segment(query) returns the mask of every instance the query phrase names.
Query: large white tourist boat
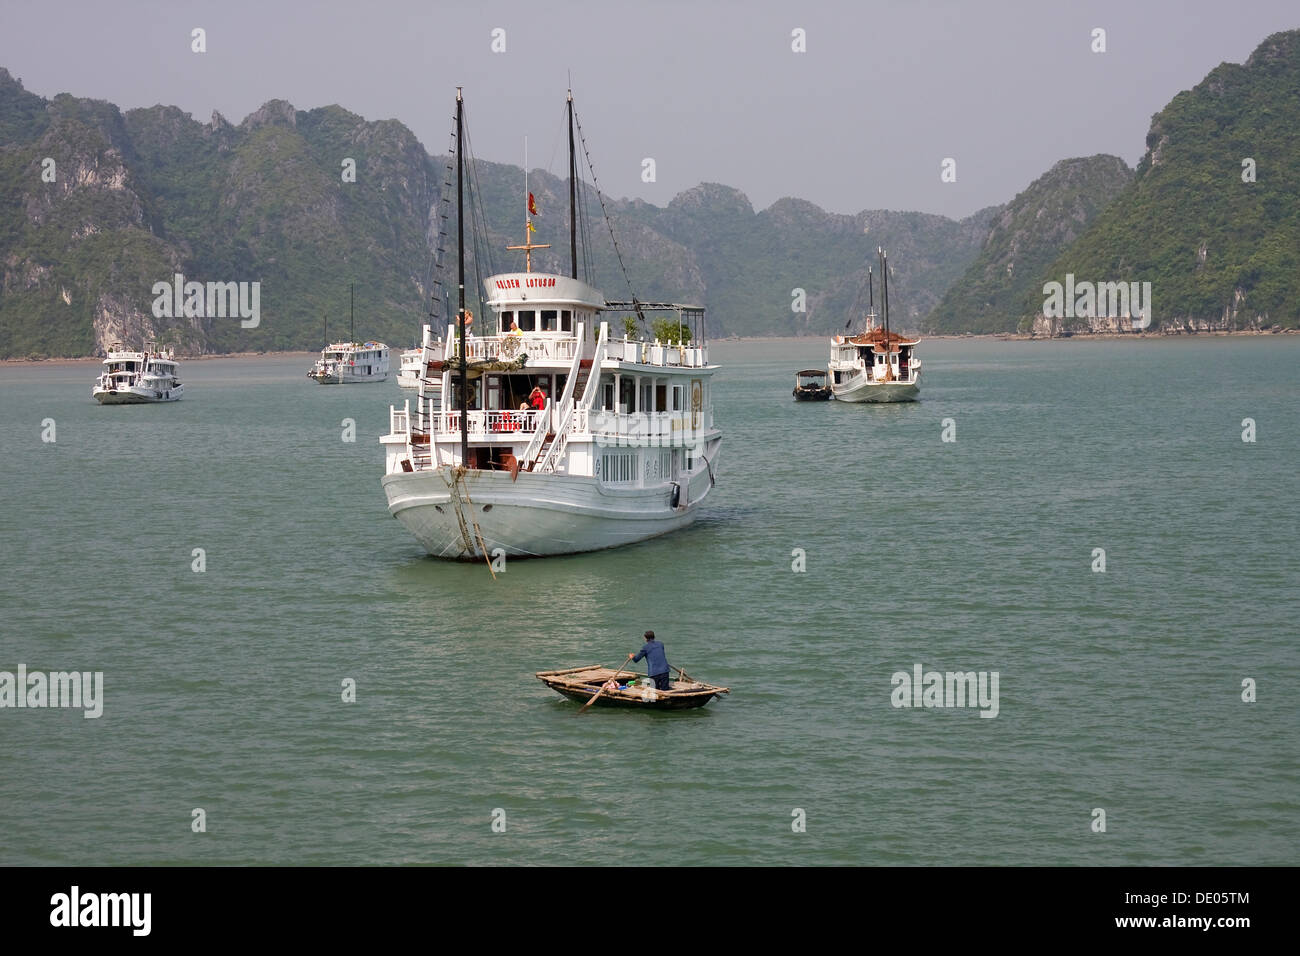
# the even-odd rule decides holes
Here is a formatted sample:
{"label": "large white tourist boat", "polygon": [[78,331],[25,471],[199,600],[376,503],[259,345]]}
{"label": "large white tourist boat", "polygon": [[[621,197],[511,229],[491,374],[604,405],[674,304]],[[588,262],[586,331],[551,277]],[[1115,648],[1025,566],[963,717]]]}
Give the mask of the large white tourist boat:
{"label": "large white tourist boat", "polygon": [[350,384],[386,381],[389,374],[389,348],[382,343],[372,342],[332,343],[323,350],[320,358],[307,375],[322,385],[337,384]]}
{"label": "large white tourist boat", "polygon": [[145,343],[143,351],[130,351],[118,344],[111,345],[103,362],[104,368],[92,389],[92,396],[101,404],[138,404],[177,401],[183,397],[184,388],[179,379],[177,363],[172,350],[158,349],[151,343]]}
{"label": "large white tourist boat", "polygon": [[835,336],[832,340],[828,369],[832,394],[836,400],[848,402],[901,402],[918,400],[921,364],[915,357],[915,349],[919,341],[889,330],[888,261],[884,250],[878,250],[883,275],[883,325],[877,325],[872,291],[872,307],[867,314],[865,330],[861,334],[849,336]]}
{"label": "large white tourist boat", "polygon": [[[612,302],[577,276],[576,230],[571,220],[572,276],[531,271],[532,244],[530,219],[523,249],[526,270],[489,276],[485,282],[487,320],[482,328],[464,306],[464,244],[462,240],[459,319],[449,326],[442,355],[430,362],[416,398],[390,410],[390,433],[380,439],[387,457],[383,484],[390,511],[433,556],[456,559],[567,554],[610,548],[667,533],[691,523],[715,483],[721,437],[712,416],[712,366],[709,362],[703,307],[673,303]],[[626,338],[622,321],[612,328],[608,316],[674,315],[677,343]],[[570,209],[576,207],[570,97]],[[457,144],[462,143],[463,102],[457,93]],[[457,155],[458,177],[464,160]]]}

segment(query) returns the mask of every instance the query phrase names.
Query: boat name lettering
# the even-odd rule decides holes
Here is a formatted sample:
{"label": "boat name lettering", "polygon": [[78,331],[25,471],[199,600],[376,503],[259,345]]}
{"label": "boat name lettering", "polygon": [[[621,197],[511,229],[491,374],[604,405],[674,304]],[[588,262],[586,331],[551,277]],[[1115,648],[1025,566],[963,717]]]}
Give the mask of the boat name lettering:
{"label": "boat name lettering", "polygon": [[530,288],[553,288],[556,283],[555,277],[535,277],[531,276],[521,280],[517,278],[501,279],[494,280],[498,289]]}

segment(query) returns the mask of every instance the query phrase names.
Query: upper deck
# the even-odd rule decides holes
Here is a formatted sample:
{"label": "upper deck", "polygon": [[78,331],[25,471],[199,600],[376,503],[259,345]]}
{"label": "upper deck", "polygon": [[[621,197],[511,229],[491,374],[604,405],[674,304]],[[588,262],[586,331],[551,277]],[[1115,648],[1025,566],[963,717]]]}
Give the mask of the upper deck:
{"label": "upper deck", "polygon": [[[577,358],[589,361],[596,353],[603,317],[607,312],[676,311],[682,327],[694,332],[693,340],[684,345],[642,341],[606,333],[606,341],[600,355],[602,368],[616,368],[620,363],[698,369],[708,367],[707,345],[703,340],[703,307],[673,303],[607,302],[600,292],[578,279],[548,273],[522,272],[493,275],[484,282],[490,314],[483,321],[471,316],[466,329],[466,357],[469,362],[518,363],[524,368],[566,368]],[[459,359],[460,351],[457,326],[450,324],[447,331],[444,359]]]}

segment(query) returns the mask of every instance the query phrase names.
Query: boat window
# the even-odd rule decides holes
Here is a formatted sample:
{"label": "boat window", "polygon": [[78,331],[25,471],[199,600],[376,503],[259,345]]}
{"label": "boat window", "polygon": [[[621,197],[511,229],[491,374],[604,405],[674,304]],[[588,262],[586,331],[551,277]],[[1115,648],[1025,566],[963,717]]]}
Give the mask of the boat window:
{"label": "boat window", "polygon": [[653,384],[651,380],[647,379],[641,382],[639,401],[637,411],[650,411],[652,408],[652,402],[653,394],[652,390]]}
{"label": "boat window", "polygon": [[614,385],[613,381],[608,379],[601,384],[601,406],[603,410],[613,410],[614,392]]}
{"label": "boat window", "polygon": [[517,320],[521,331],[529,332],[536,331],[536,313],[532,310],[519,310]]}
{"label": "boat window", "polygon": [[672,392],[672,411],[679,412],[683,410],[683,404],[684,390],[683,386],[678,385],[674,385]]}
{"label": "boat window", "polygon": [[561,331],[568,332],[572,332],[573,328],[572,314],[571,310],[566,309],[561,311]]}
{"label": "boat window", "polygon": [[608,484],[630,482],[633,478],[633,454],[629,452],[607,452],[602,454],[601,471],[604,482]]}
{"label": "boat window", "polygon": [[624,376],[620,378],[619,395],[619,411],[623,413],[628,413],[634,410],[635,398],[635,380],[633,376]]}
{"label": "boat window", "polygon": [[657,384],[655,387],[655,405],[654,410],[658,412],[662,412],[667,410],[667,384]]}
{"label": "boat window", "polygon": [[513,320],[513,311],[502,311],[500,314],[500,330],[502,333],[509,331],[511,323]]}
{"label": "boat window", "polygon": [[559,328],[557,320],[558,316],[557,310],[541,310],[541,331],[555,331]]}

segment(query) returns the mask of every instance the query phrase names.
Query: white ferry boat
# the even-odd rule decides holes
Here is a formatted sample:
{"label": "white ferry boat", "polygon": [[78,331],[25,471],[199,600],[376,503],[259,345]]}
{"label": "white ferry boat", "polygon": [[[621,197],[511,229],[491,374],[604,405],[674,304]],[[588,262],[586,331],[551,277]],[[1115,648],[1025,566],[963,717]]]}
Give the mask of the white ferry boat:
{"label": "white ferry boat", "polygon": [[389,373],[389,348],[382,343],[372,342],[332,343],[323,350],[320,358],[307,375],[322,385],[380,382],[387,380]]}
{"label": "white ferry boat", "polygon": [[[380,439],[386,453],[386,473],[382,481],[390,511],[433,556],[466,560],[503,554],[519,557],[586,552],[636,542],[684,527],[693,521],[716,480],[721,437],[712,416],[713,365],[709,364],[703,307],[673,303],[612,302],[577,276],[576,238],[571,227],[572,276],[531,271],[532,239],[515,248],[525,251],[525,271],[492,275],[484,281],[489,319],[475,335],[474,318],[464,307],[464,251],[462,242],[459,320],[449,326],[442,355],[430,362],[416,398],[390,410],[390,433]],[[650,313],[675,315],[679,344],[628,339],[606,316]],[[462,143],[463,102],[457,93],[457,144]],[[437,394],[450,397],[440,410],[434,405]],[[429,379],[440,372],[441,382],[434,388]]]}
{"label": "white ferry boat", "polygon": [[152,343],[146,343],[143,351],[130,351],[118,344],[111,345],[103,362],[104,369],[92,389],[92,396],[101,404],[135,404],[177,401],[183,397],[184,388],[179,379],[177,362],[171,350],[155,348]]}
{"label": "white ferry boat", "polygon": [[873,300],[866,319],[866,327],[863,333],[855,336],[836,336],[832,339],[828,369],[832,394],[836,400],[848,402],[901,402],[918,400],[921,364],[915,357],[915,349],[919,341],[889,330],[888,279],[888,261],[884,250],[878,250],[883,276],[884,326],[877,326]]}

